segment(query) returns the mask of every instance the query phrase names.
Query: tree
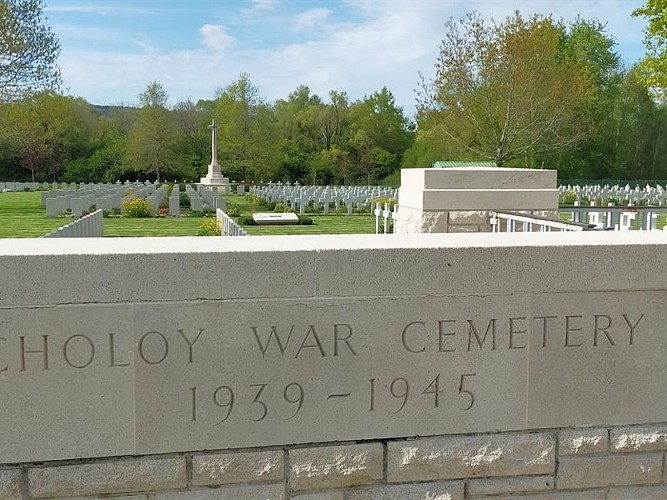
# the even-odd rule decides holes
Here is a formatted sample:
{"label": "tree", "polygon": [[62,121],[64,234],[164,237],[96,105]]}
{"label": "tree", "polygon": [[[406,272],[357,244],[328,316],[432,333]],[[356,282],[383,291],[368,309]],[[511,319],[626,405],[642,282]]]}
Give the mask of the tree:
{"label": "tree", "polygon": [[262,177],[261,170],[266,167],[267,159],[274,156],[275,143],[274,138],[273,117],[271,108],[261,97],[258,89],[251,81],[248,73],[241,73],[238,79],[223,89],[218,89],[216,103],[216,115],[219,127],[218,146],[221,152],[220,158],[223,163],[223,168],[233,178],[241,180],[249,180]]}
{"label": "tree", "polygon": [[355,151],[359,166],[366,174],[367,182],[371,183],[371,177],[378,179],[386,177],[401,164],[403,154],[413,140],[413,134],[409,120],[404,116],[402,108],[396,105],[393,94],[384,86],[380,91],[374,93],[360,101],[354,102],[350,108],[350,118],[352,134],[351,143]]}
{"label": "tree", "polygon": [[667,0],[648,0],[644,6],[635,10],[632,15],[636,17],[640,16],[648,19],[648,26],[645,32],[644,44],[649,51],[640,63],[639,68],[642,80],[654,91],[657,96],[665,97],[664,93],[667,88]]}
{"label": "tree", "polygon": [[548,152],[571,147],[590,133],[591,127],[583,110],[594,93],[593,77],[585,63],[562,57],[561,46],[565,29],[550,18],[534,16],[525,21],[518,12],[501,23],[488,26],[478,14],[470,14],[463,20],[447,22],[445,37],[441,44],[434,83],[422,85],[419,96],[419,114],[428,114],[440,134],[463,147],[474,157],[494,161],[499,167],[517,158],[541,156]]}
{"label": "tree", "polygon": [[174,145],[176,138],[176,130],[173,117],[167,108],[168,94],[159,82],[153,81],[139,97],[142,106],[138,113],[137,118],[130,132],[128,140],[128,158],[138,172],[155,173],[157,181],[160,182],[163,174],[173,168],[176,162],[176,155],[174,151]]}
{"label": "tree", "polygon": [[61,83],[60,72],[56,62],[60,50],[59,43],[53,32],[44,22],[42,0],[1,0],[0,5],[0,101],[18,100],[37,91],[49,89],[54,90],[58,89]]}

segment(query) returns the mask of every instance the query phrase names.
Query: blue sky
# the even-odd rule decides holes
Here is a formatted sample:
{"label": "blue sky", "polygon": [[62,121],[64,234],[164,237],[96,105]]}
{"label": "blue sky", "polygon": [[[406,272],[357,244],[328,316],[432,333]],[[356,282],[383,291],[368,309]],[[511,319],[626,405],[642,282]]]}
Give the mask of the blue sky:
{"label": "blue sky", "polygon": [[216,90],[234,81],[241,72],[247,72],[263,97],[270,101],[285,97],[299,85],[308,85],[315,94],[325,97],[330,90],[344,90],[354,101],[387,85],[407,114],[413,114],[415,107],[414,92],[420,71],[427,77],[432,76],[444,24],[450,17],[460,18],[473,9],[490,18],[500,20],[518,10],[525,16],[536,12],[570,21],[579,16],[585,19],[596,19],[607,25],[607,31],[617,42],[616,51],[630,65],[643,56],[642,33],[646,22],[630,16],[631,11],[642,4],[641,0],[340,0],[115,0],[45,0],[47,20],[61,42],[60,64],[67,92],[95,104],[135,104],[139,94],[153,80],[159,81],[168,92],[172,104],[189,97],[194,100],[213,98]]}

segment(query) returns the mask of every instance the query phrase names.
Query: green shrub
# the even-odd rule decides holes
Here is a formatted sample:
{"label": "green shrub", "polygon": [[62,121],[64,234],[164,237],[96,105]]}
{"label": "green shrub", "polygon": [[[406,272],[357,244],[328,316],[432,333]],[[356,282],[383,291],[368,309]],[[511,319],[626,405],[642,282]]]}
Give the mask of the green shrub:
{"label": "green shrub", "polygon": [[246,200],[252,205],[257,205],[261,204],[262,200],[260,196],[252,193],[247,193],[245,196]]}
{"label": "green shrub", "polygon": [[179,192],[179,206],[182,207],[189,208],[190,206],[190,199],[186,192]]}
{"label": "green shrub", "polygon": [[204,217],[204,213],[201,211],[190,211],[189,213],[189,217]]}
{"label": "green shrub", "polygon": [[232,203],[228,204],[226,212],[228,216],[232,217],[236,217],[240,216],[241,212],[240,207],[235,204]]}
{"label": "green shrub", "polygon": [[563,198],[563,204],[568,205],[574,205],[574,203],[577,199],[576,194],[571,191],[567,191]]}
{"label": "green shrub", "polygon": [[392,206],[397,204],[397,200],[393,198],[389,197],[381,197],[374,199],[372,202],[372,208],[374,209],[377,203],[381,203],[381,208],[384,209],[384,207],[385,203],[389,203],[391,207]]}
{"label": "green shrub", "polygon": [[239,225],[246,226],[257,225],[257,223],[253,218],[252,216],[240,216],[237,221]]}
{"label": "green shrub", "polygon": [[299,221],[299,225],[312,225],[313,223],[313,219],[307,216],[303,215],[298,215]]}
{"label": "green shrub", "polygon": [[206,220],[203,221],[197,234],[197,236],[221,236],[221,231],[217,220]]}
{"label": "green shrub", "polygon": [[261,204],[262,205],[263,205],[267,211],[272,211],[275,209],[276,205],[276,203],[271,201],[267,201]]}
{"label": "green shrub", "polygon": [[275,213],[288,213],[292,211],[291,207],[290,205],[285,203],[280,202],[275,205],[275,206],[273,210]]}
{"label": "green shrub", "polygon": [[151,204],[144,199],[136,198],[131,198],[123,201],[123,209],[124,213],[127,217],[134,218],[145,218],[151,216]]}

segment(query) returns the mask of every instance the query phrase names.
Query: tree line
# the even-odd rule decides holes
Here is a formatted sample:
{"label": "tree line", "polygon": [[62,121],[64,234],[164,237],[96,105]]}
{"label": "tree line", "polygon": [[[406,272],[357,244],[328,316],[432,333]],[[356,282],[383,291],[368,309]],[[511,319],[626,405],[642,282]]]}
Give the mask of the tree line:
{"label": "tree line", "polygon": [[150,82],[138,97],[139,106],[96,106],[61,92],[57,65],[58,41],[42,19],[41,0],[0,0],[0,147],[0,179],[77,181],[86,182],[144,179],[198,181],[210,160],[210,125],[212,118],[218,123],[218,158],[225,175],[236,181],[255,182],[277,181],[316,184],[378,183],[389,178],[396,182],[399,168],[427,167],[439,160],[490,161],[500,166],[558,169],[560,179],[667,179],[667,113],[664,90],[667,86],[664,46],[667,0],[651,0],[634,14],[648,18],[647,57],[634,67],[626,67],[614,49],[616,43],[599,21],[579,19],[568,23],[545,16],[522,17],[519,12],[499,22],[487,22],[478,13],[447,21],[433,80],[422,78],[417,87],[417,113],[411,117],[397,104],[391,91],[386,87],[353,102],[345,91],[334,90],[321,97],[302,84],[285,98],[268,102],[246,73],[216,91],[213,99],[183,100],[170,107],[168,92],[158,81]]}

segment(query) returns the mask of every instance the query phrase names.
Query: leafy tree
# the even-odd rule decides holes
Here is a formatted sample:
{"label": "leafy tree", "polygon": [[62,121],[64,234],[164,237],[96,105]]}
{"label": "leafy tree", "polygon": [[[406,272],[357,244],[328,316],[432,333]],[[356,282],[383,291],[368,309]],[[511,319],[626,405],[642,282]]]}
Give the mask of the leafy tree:
{"label": "leafy tree", "polygon": [[176,137],[176,129],[173,116],[167,108],[168,94],[159,82],[153,80],[139,96],[141,108],[138,112],[136,121],[129,132],[127,148],[130,163],[134,166],[135,170],[150,175],[154,174],[160,183],[163,174],[173,169],[176,163],[177,157],[174,148]]}
{"label": "leafy tree", "polygon": [[594,92],[593,77],[584,63],[561,57],[561,44],[565,30],[550,18],[534,16],[525,21],[518,12],[501,23],[488,26],[478,14],[471,14],[459,21],[451,20],[446,24],[446,35],[442,42],[434,82],[422,85],[419,97],[419,113],[429,113],[438,132],[464,148],[474,157],[494,161],[499,167],[518,158],[532,157],[571,147],[590,133],[591,126],[583,112]]}
{"label": "leafy tree", "polygon": [[370,184],[371,178],[380,179],[385,177],[400,165],[403,153],[413,141],[413,134],[409,120],[404,116],[402,108],[397,106],[393,94],[384,86],[382,90],[352,104],[350,108],[350,118],[352,134],[351,142],[356,154],[356,158],[360,168],[366,175],[366,181]]}
{"label": "leafy tree", "polygon": [[332,91],[329,92],[330,104],[319,104],[309,105],[304,111],[299,114],[298,126],[302,134],[313,142],[328,151],[335,146],[342,146],[348,130],[349,124],[349,104],[347,94],[343,92]]}
{"label": "leafy tree", "polygon": [[1,0],[0,5],[0,101],[18,100],[39,90],[58,89],[61,82],[60,71],[56,63],[60,50],[59,43],[51,29],[45,24],[43,14],[43,2],[39,0]]}
{"label": "leafy tree", "polygon": [[647,0],[646,5],[633,11],[633,16],[640,16],[648,19],[648,26],[645,32],[644,44],[648,50],[639,67],[641,78],[657,95],[664,97],[664,93],[667,88],[667,0]]}
{"label": "leafy tree", "polygon": [[223,169],[233,178],[247,180],[263,177],[262,171],[266,166],[267,160],[273,156],[275,147],[272,110],[260,96],[258,88],[251,81],[248,73],[241,73],[238,79],[223,89],[218,89],[216,103],[216,115],[219,127],[218,142]]}

